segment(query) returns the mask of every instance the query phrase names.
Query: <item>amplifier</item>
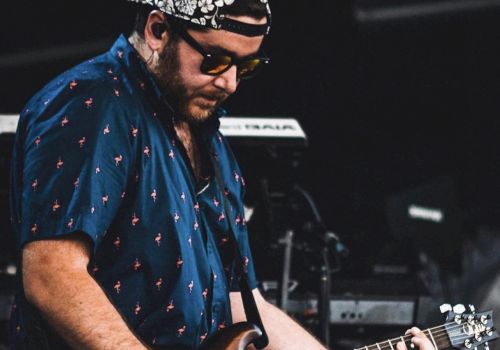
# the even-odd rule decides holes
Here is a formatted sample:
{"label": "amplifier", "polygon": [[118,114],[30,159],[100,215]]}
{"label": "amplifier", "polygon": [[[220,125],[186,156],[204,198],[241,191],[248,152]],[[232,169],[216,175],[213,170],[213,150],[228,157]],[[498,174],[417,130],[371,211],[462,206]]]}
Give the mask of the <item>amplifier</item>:
{"label": "amplifier", "polygon": [[[432,303],[429,297],[423,296],[412,298],[407,298],[399,296],[390,297],[386,296],[382,297],[370,296],[350,297],[333,295],[330,300],[330,323],[334,325],[363,325],[386,326],[410,326],[420,322],[417,318],[425,317],[429,311],[428,308]],[[298,299],[293,297],[288,300],[286,312],[291,314],[309,316],[317,314],[317,300],[313,298]],[[269,302],[276,304],[276,299],[268,298]]]}

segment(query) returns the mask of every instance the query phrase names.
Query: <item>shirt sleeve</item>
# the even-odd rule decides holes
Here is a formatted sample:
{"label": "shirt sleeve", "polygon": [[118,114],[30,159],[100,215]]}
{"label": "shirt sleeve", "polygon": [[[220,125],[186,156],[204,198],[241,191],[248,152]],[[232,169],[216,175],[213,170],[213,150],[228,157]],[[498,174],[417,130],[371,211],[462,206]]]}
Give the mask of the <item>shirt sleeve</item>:
{"label": "shirt sleeve", "polygon": [[14,210],[17,227],[18,242],[20,246],[34,240],[46,239],[76,232],[84,232],[92,239],[95,250],[111,224],[122,202],[133,165],[133,139],[127,117],[115,96],[105,86],[100,85],[86,89],[82,86],[80,93],[69,97],[63,94],[44,100],[35,101],[35,112],[28,111],[20,117],[13,159],[14,161],[12,173]]}

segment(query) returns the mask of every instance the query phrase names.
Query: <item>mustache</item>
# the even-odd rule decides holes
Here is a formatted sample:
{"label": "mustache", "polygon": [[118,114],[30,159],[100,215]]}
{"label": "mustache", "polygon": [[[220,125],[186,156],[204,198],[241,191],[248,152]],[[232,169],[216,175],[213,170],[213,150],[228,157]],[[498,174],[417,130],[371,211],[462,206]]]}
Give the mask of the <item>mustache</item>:
{"label": "mustache", "polygon": [[228,98],[230,95],[226,93],[222,92],[217,92],[213,93],[199,93],[194,96],[197,97],[201,97],[213,100],[216,100],[221,102]]}

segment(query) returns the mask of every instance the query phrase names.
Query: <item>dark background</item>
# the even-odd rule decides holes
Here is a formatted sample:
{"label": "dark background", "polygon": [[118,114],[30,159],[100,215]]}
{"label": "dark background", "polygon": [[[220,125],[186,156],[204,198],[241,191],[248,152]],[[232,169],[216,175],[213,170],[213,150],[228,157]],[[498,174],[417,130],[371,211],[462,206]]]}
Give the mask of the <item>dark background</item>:
{"label": "dark background", "polygon": [[[274,24],[265,48],[274,61],[264,75],[244,83],[226,106],[232,115],[291,116],[300,120],[309,138],[309,147],[297,172],[293,174],[303,186],[311,191],[328,225],[353,244],[359,240],[378,239],[389,235],[384,214],[384,204],[387,196],[430,181],[440,176],[448,176],[455,183],[457,199],[471,225],[498,225],[500,221],[498,142],[499,88],[500,0],[459,1],[307,1],[273,1]],[[54,1],[10,1],[3,5],[0,17],[0,113],[18,113],[30,96],[54,76],[82,60],[106,49],[120,32],[129,33],[136,6],[121,0]]]}
{"label": "dark background", "polygon": [[[309,191],[315,200],[327,226],[335,230],[352,252],[345,271],[354,276],[378,260],[380,247],[391,246],[396,236],[388,225],[386,207],[388,197],[444,177],[453,183],[456,205],[462,210],[463,224],[459,230],[444,233],[447,240],[459,241],[475,236],[479,227],[500,227],[500,179],[499,126],[500,107],[498,96],[500,89],[500,0],[406,1],[375,0],[367,1],[274,0],[271,4],[273,9],[273,29],[266,43],[266,51],[272,58],[272,65],[259,77],[242,84],[238,92],[226,105],[231,115],[298,117],[308,136],[309,144],[297,171],[271,174],[276,177],[293,178]],[[54,76],[84,59],[106,50],[120,32],[129,33],[135,7],[122,0],[53,1],[9,1],[3,4],[0,16],[0,114],[17,114],[32,94]],[[8,162],[2,161],[3,217],[7,218],[5,203]],[[400,242],[388,255],[411,255],[406,244]],[[252,163],[243,152],[239,155],[244,169],[262,165]],[[456,244],[442,244],[443,251],[455,249]],[[7,141],[1,151],[8,154]]]}

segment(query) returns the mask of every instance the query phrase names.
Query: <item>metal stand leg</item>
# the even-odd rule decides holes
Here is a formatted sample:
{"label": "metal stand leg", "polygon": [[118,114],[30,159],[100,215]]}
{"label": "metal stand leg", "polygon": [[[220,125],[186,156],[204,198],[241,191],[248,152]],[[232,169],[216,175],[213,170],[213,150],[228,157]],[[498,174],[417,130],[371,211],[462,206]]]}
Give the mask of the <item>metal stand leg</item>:
{"label": "metal stand leg", "polygon": [[330,338],[330,301],[331,271],[328,258],[329,256],[329,251],[327,247],[324,247],[321,252],[323,263],[321,270],[320,291],[318,301],[318,314],[319,322],[320,338],[327,348],[329,348]]}
{"label": "metal stand leg", "polygon": [[278,241],[279,243],[284,245],[284,249],[283,270],[282,277],[279,290],[278,305],[282,310],[286,311],[288,307],[289,294],[290,276],[292,253],[294,230],[287,230],[284,237]]}

